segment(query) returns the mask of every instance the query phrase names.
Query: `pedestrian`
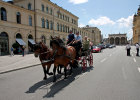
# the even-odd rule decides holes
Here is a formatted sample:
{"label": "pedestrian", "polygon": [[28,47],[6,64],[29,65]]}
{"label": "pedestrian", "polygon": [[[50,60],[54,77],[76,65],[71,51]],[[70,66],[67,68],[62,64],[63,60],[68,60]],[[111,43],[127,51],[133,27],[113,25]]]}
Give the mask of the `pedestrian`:
{"label": "pedestrian", "polygon": [[129,43],[127,43],[126,48],[127,52],[127,56],[130,56],[130,53],[131,47]]}
{"label": "pedestrian", "polygon": [[26,47],[22,46],[22,55],[24,58],[24,52],[25,48]]}
{"label": "pedestrian", "polygon": [[11,56],[14,56],[14,49],[15,48],[11,47]]}
{"label": "pedestrian", "polygon": [[137,51],[136,56],[139,56],[139,45],[140,44],[136,43],[136,49]]}

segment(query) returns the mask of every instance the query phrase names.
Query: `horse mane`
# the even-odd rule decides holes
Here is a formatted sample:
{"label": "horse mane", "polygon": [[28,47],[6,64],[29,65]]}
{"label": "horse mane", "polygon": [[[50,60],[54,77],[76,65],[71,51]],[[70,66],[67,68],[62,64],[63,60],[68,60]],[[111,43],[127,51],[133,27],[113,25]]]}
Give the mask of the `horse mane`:
{"label": "horse mane", "polygon": [[48,49],[48,47],[42,42],[38,42],[40,43],[36,43],[34,46],[34,50],[38,49],[39,48],[44,50],[45,51],[49,50]]}
{"label": "horse mane", "polygon": [[64,44],[63,40],[58,37],[53,37],[55,38],[51,37],[50,43],[50,47],[52,47],[53,43],[54,44],[58,46],[60,46],[64,45]]}

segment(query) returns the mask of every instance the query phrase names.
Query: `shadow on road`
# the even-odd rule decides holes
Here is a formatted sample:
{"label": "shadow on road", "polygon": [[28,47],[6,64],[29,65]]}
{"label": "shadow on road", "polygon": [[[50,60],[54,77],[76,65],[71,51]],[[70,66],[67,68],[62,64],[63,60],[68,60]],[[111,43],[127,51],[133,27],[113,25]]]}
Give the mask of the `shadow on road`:
{"label": "shadow on road", "polygon": [[[28,89],[25,93],[35,93],[35,91],[37,91],[39,89],[45,89],[47,90],[47,94],[42,97],[44,98],[48,98],[55,97],[53,96],[64,89],[62,88],[64,88],[74,81],[75,79],[76,81],[79,77],[78,76],[84,73],[89,72],[92,70],[93,70],[94,67],[87,67],[86,71],[83,72],[81,67],[74,69],[72,75],[68,76],[67,80],[66,80],[62,77],[61,76],[63,75],[56,75],[57,79],[58,80],[54,83],[52,82],[53,78],[54,77],[50,77],[46,80],[41,81],[36,83]],[[50,86],[50,88],[47,87]]]}
{"label": "shadow on road", "polygon": [[87,67],[87,68],[85,72],[83,72],[81,67],[78,68],[73,70],[73,74],[67,77],[69,78],[66,80],[63,79],[58,81],[55,83],[50,87],[50,91],[44,96],[42,97],[44,98],[48,98],[55,97],[53,96],[64,89],[62,88],[64,88],[74,81],[75,80],[76,80],[80,77],[75,77],[77,76],[87,72],[91,72],[89,71],[93,70],[94,67]]}

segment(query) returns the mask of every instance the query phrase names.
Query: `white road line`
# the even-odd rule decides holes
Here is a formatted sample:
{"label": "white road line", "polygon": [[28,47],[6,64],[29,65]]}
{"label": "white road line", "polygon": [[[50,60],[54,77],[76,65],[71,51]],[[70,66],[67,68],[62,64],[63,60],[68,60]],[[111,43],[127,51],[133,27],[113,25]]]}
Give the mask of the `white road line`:
{"label": "white road line", "polygon": [[133,53],[132,56],[133,58]]}
{"label": "white road line", "polygon": [[105,58],[99,62],[101,62],[101,63],[105,61],[107,59]]}
{"label": "white road line", "polygon": [[132,52],[136,53],[138,52],[136,52],[132,50]]}
{"label": "white road line", "polygon": [[136,62],[136,60],[137,59],[133,58],[134,62]]}
{"label": "white road line", "polygon": [[123,76],[126,81],[127,79],[127,77],[123,66],[122,70]]}
{"label": "white road line", "polygon": [[113,54],[110,54],[110,58],[112,55]]}
{"label": "white road line", "polygon": [[138,70],[140,73],[140,68],[138,66]]}

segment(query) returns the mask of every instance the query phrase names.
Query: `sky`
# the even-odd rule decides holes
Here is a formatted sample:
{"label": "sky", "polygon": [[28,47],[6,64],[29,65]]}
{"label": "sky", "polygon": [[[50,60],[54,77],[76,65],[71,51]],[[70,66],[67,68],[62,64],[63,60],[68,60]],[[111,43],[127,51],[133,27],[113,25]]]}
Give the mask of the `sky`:
{"label": "sky", "polygon": [[87,25],[91,26],[92,27],[96,27],[100,29],[102,34],[104,38],[107,38],[109,33],[110,34],[127,33],[128,40],[129,39],[131,39],[133,34],[132,28],[133,26],[133,16],[136,12],[137,14],[137,9],[138,9],[140,4],[140,0],[51,0],[52,2],[69,11],[73,14],[79,17],[78,24],[79,27],[84,27]]}

